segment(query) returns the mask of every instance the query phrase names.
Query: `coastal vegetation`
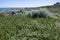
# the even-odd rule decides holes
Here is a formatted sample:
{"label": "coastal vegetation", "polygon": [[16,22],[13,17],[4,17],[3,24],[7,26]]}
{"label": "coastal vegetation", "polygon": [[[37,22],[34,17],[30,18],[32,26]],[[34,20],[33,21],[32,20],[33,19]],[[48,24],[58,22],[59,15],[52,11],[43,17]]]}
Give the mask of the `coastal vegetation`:
{"label": "coastal vegetation", "polygon": [[[25,11],[24,10],[19,10],[18,12],[16,9],[15,11],[4,11],[4,12],[0,12],[0,40],[60,40],[60,16],[58,15],[58,12],[55,12],[55,11],[50,11],[51,9],[50,8],[46,8],[46,7],[45,8],[42,7],[42,8],[40,8],[36,10],[28,10],[26,9]],[[56,5],[56,4],[55,4]],[[46,9],[45,8],[46,8]],[[57,14],[56,14],[57,13]]]}

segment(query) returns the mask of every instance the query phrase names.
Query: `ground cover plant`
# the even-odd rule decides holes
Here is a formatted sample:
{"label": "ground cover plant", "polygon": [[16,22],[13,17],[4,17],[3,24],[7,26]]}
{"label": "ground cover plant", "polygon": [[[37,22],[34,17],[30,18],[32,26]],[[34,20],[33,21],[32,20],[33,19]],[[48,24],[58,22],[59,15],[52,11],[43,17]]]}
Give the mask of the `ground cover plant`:
{"label": "ground cover plant", "polygon": [[2,16],[4,17],[0,16],[0,40],[60,40],[60,28],[59,25],[58,27],[56,23],[60,22],[60,20],[52,18],[42,18],[38,17],[34,19],[25,15],[17,15],[13,16],[7,17]]}

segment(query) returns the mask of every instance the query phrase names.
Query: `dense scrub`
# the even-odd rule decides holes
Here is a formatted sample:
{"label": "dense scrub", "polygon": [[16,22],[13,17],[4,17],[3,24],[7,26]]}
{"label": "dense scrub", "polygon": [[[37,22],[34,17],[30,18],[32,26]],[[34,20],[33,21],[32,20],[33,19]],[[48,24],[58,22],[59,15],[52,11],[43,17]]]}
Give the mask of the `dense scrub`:
{"label": "dense scrub", "polygon": [[34,19],[26,16],[24,15],[15,15],[17,16],[5,17],[0,17],[0,40],[60,40],[60,27],[55,24],[58,22],[60,22],[60,21],[52,18],[45,18],[47,19],[43,18],[40,18],[38,17]]}

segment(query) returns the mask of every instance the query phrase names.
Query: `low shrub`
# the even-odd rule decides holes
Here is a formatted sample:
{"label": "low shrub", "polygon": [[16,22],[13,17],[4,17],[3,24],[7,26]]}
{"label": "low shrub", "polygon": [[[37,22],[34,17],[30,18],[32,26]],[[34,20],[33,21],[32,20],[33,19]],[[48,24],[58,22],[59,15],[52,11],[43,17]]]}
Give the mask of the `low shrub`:
{"label": "low shrub", "polygon": [[1,12],[0,17],[4,17],[4,16]]}
{"label": "low shrub", "polygon": [[40,12],[39,17],[48,18],[50,15],[49,9],[48,11],[46,8],[40,8]]}
{"label": "low shrub", "polygon": [[50,12],[46,9],[45,8],[41,8],[38,10],[32,10],[29,14],[28,12],[28,16],[32,17],[33,18],[40,17],[44,18],[48,18],[50,16]]}

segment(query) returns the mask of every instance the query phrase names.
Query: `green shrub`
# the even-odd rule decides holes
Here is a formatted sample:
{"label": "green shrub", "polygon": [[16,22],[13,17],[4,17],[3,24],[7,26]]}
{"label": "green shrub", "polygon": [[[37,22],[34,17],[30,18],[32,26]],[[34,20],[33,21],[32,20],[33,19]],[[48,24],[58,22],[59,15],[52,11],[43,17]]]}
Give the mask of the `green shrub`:
{"label": "green shrub", "polygon": [[45,8],[40,8],[40,12],[39,16],[44,18],[48,18],[49,17],[51,13]]}
{"label": "green shrub", "polygon": [[1,12],[0,17],[4,17],[4,16]]}
{"label": "green shrub", "polygon": [[50,16],[50,12],[46,9],[45,8],[41,8],[38,10],[32,10],[29,14],[28,12],[28,16],[32,17],[33,18],[40,17],[44,18],[48,18]]}

